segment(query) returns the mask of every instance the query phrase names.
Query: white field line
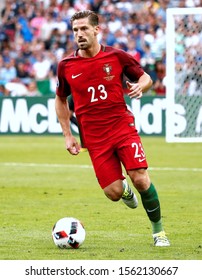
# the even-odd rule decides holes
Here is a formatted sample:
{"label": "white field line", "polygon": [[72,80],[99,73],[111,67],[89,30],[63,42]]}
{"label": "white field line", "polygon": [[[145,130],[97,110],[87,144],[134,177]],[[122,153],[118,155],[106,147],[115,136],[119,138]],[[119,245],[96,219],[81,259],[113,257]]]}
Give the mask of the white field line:
{"label": "white field line", "polygon": [[[69,164],[58,164],[40,163],[31,163],[13,162],[0,162],[0,166],[6,166],[25,167],[45,167],[52,168],[50,167],[57,168],[75,168],[88,169],[92,169],[92,167],[91,165],[87,165]],[[196,168],[178,167],[149,167],[149,170],[154,171],[172,171],[189,172],[202,172],[202,168]]]}

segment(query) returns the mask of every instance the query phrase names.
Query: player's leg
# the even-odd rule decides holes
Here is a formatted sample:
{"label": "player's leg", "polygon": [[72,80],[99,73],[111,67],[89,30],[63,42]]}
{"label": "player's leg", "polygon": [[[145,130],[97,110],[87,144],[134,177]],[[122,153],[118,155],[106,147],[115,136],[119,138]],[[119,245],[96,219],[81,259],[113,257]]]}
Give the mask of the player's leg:
{"label": "player's leg", "polygon": [[161,221],[161,214],[160,203],[156,189],[152,183],[151,182],[148,173],[146,169],[138,169],[136,170],[130,170],[129,169],[128,174],[133,184],[140,194],[143,206],[152,224],[153,233],[159,232],[163,230],[162,224]]}
{"label": "player's leg", "polygon": [[123,191],[122,179],[117,179],[119,180],[116,180],[104,187],[102,187],[105,195],[111,200],[114,201],[118,201],[122,197]]}
{"label": "player's leg", "polygon": [[141,141],[138,135],[134,136],[124,142],[124,146],[120,145],[119,144],[118,155],[124,166],[134,186],[138,191],[141,197],[142,203],[152,225],[152,232],[154,240],[156,246],[169,246],[169,242],[167,238],[163,229],[161,217],[161,211],[160,204],[157,192],[155,186],[151,182],[149,175],[147,171],[147,167],[148,167],[145,154]]}
{"label": "player's leg", "polygon": [[121,164],[118,158],[114,153],[111,147],[101,147],[103,148],[93,150],[89,149],[89,154],[91,158],[96,175],[97,179],[105,194],[109,199],[113,201],[117,201],[122,198],[124,203],[131,208],[136,208],[138,204],[137,198],[133,192],[128,184],[126,179],[122,172]]}
{"label": "player's leg", "polygon": [[161,217],[161,209],[157,191],[155,187],[150,181],[150,179],[148,173],[146,169],[139,169],[135,170],[131,170],[127,172],[133,184],[136,188],[140,194],[143,206],[151,222],[152,226],[152,230],[154,241],[155,246],[168,246],[170,245],[163,228]]}
{"label": "player's leg", "polygon": [[117,201],[121,199],[122,197],[122,201],[130,208],[137,208],[138,204],[138,200],[136,196],[128,184],[127,180],[125,179],[120,179],[113,182],[104,188],[103,189],[104,192],[107,197],[113,201]]}

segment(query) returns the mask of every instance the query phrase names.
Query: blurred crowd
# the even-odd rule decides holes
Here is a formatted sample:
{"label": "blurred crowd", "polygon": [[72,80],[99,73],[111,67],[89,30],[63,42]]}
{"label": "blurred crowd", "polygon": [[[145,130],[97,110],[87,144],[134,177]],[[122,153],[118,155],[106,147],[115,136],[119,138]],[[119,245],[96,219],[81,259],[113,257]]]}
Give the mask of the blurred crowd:
{"label": "blurred crowd", "polygon": [[[165,65],[166,61],[166,41],[165,37],[166,21],[166,9],[172,7],[202,7],[202,0],[160,0],[156,1],[124,0],[119,1],[113,0],[34,0],[30,1],[16,0],[1,0],[0,15],[0,96],[40,96],[46,94],[55,94],[57,65],[60,60],[76,49],[70,25],[70,18],[78,10],[90,9],[100,14],[100,23],[101,31],[99,35],[99,39],[100,43],[123,49],[135,57],[148,74],[150,74],[154,82],[153,87],[149,94],[158,95],[166,95],[165,83],[166,69]],[[178,60],[183,60],[183,56],[179,55]]]}

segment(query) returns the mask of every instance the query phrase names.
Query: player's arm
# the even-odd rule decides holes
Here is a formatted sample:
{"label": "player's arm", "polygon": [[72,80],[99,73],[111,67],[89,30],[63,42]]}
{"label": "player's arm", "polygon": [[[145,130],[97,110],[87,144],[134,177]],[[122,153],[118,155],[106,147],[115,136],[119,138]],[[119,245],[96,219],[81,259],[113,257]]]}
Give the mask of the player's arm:
{"label": "player's arm", "polygon": [[63,97],[56,95],[55,101],[55,105],[56,113],[62,129],[65,140],[66,149],[73,155],[77,155],[79,152],[80,148],[78,143],[75,137],[72,135],[70,127],[70,112],[68,104],[66,97]]}
{"label": "player's arm", "polygon": [[141,75],[137,82],[133,83],[128,81],[126,81],[126,84],[129,90],[128,96],[131,98],[136,98],[138,99],[142,97],[143,92],[145,92],[152,86],[153,82],[150,76],[145,72]]}

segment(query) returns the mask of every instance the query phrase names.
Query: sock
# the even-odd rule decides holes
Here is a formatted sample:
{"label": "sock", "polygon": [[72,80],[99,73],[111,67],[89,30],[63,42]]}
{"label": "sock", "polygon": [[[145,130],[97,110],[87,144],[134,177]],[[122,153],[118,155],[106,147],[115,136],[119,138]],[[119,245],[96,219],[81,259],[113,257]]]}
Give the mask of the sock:
{"label": "sock", "polygon": [[156,233],[157,233],[163,230],[161,219],[161,214],[160,203],[159,201],[157,192],[152,182],[150,186],[146,191],[140,192],[140,194],[143,206],[151,222],[152,226],[152,230],[153,234]]}
{"label": "sock", "polygon": [[162,231],[163,231],[162,223],[161,219],[157,222],[151,222],[152,226],[152,232],[153,234],[158,233]]}

